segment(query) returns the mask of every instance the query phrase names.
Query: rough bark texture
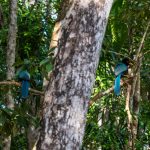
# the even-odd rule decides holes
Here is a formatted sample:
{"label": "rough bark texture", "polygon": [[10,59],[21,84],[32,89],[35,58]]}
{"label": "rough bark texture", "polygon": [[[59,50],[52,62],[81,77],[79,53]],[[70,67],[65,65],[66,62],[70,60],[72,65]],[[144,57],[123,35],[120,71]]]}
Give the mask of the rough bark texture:
{"label": "rough bark texture", "polygon": [[[15,62],[15,56],[16,42],[17,26],[17,0],[11,0],[10,3],[10,20],[8,33],[8,37],[7,52],[7,56],[6,60],[7,66],[7,80],[12,80],[14,78],[15,74],[15,67],[13,65]],[[13,109],[14,105],[13,97],[12,96],[10,88],[7,94],[7,107]],[[3,142],[3,150],[9,150],[10,148],[11,141],[11,137],[9,136],[8,138],[7,136]]]}
{"label": "rough bark texture", "polygon": [[37,141],[39,137],[39,132],[40,128],[36,128],[32,125],[29,125],[27,132],[28,144],[28,150],[34,150],[36,146]]}
{"label": "rough bark texture", "polygon": [[[136,149],[136,142],[137,136],[138,120],[139,107],[140,93],[140,72],[142,59],[141,55],[137,54],[136,63],[137,61],[136,66],[135,65],[132,69],[132,73],[130,72],[129,75],[130,77],[133,73],[133,77],[134,77],[131,83],[128,84],[128,89],[129,89],[130,86],[130,90],[128,90],[127,90],[126,107],[128,119],[128,126],[129,136],[129,140],[127,145],[127,149],[137,150]],[[133,69],[136,68],[135,70]]]}
{"label": "rough bark texture", "polygon": [[[131,132],[132,130],[132,118],[131,111],[131,107],[130,103],[131,105],[130,100],[131,92],[132,88],[131,84],[128,84],[127,90],[126,103],[126,109],[125,107],[127,114],[127,125],[129,133],[133,133]],[[132,141],[132,137],[133,136],[129,135],[129,143],[128,144],[127,148],[131,147],[132,143],[132,142],[130,142],[131,140]]]}
{"label": "rough bark texture", "polygon": [[[15,72],[15,67],[13,66],[15,62],[15,58],[16,42],[17,26],[17,0],[11,0],[10,3],[10,20],[9,27],[8,36],[7,53],[6,64],[7,62],[7,80],[12,80],[14,78]],[[9,92],[8,95],[8,107],[13,108],[13,102],[12,98],[13,99],[11,95],[11,92]]]}
{"label": "rough bark texture", "polygon": [[41,135],[37,145],[37,149],[42,150],[65,150],[80,149],[82,142],[83,137],[87,111],[89,101],[95,77],[95,72],[99,59],[99,55],[104,35],[108,17],[111,7],[113,0],[72,0],[68,2],[69,6],[65,13],[64,18],[60,21],[61,25],[61,29],[59,33],[58,48],[55,57],[55,64],[52,76],[46,90],[45,94],[43,114]]}
{"label": "rough bark texture", "polygon": [[139,108],[140,94],[140,71],[137,76],[137,81],[135,89],[135,93],[133,97],[133,121],[132,130],[133,142],[134,148],[135,150],[135,145],[137,137],[138,124],[138,120]]}
{"label": "rough bark texture", "polygon": [[130,149],[134,150],[137,148],[135,147],[137,135],[138,121],[139,106],[140,94],[140,70],[139,68],[138,73],[135,77],[132,83],[128,84],[127,92],[126,103],[126,108],[128,120],[127,120],[129,135],[129,139],[128,144],[126,149]]}

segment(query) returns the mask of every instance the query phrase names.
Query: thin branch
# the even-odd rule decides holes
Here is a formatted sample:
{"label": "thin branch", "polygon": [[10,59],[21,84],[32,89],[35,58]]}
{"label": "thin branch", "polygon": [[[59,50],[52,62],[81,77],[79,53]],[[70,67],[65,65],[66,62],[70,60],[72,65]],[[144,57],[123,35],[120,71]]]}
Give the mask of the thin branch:
{"label": "thin branch", "polygon": [[[103,92],[101,92],[97,93],[93,98],[92,97],[89,103],[90,106],[99,99],[103,97],[104,96],[105,96],[113,92],[114,90],[114,86],[110,88]],[[121,87],[128,83],[132,80],[132,78],[130,79],[126,80],[128,81],[122,82],[121,83],[120,87],[121,85]]]}
{"label": "thin branch", "polygon": [[150,25],[150,21],[149,21],[146,28],[145,32],[141,41],[139,48],[137,52],[137,60],[143,47],[146,36]]}
{"label": "thin branch", "polygon": [[[20,87],[21,87],[21,83],[14,81],[2,81],[1,80],[0,85],[14,85]],[[29,91],[35,94],[36,95],[44,95],[44,92],[40,91],[30,88],[29,87]]]}
{"label": "thin branch", "polygon": [[121,53],[115,52],[110,50],[107,52],[111,53],[115,53],[114,54],[122,56],[129,59],[131,62],[133,61],[130,57]]}
{"label": "thin branch", "polygon": [[143,52],[143,56],[140,57],[143,57],[150,52],[150,50],[146,51],[144,54]]}

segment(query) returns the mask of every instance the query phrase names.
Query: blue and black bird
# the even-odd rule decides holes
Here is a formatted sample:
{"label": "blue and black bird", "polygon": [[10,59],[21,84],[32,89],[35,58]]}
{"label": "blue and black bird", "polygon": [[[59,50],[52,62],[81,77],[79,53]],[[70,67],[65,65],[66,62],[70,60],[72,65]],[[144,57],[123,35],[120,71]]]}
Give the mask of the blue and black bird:
{"label": "blue and black bird", "polygon": [[120,95],[120,81],[122,76],[128,71],[129,59],[127,58],[125,58],[121,61],[123,62],[118,63],[115,68],[114,71],[116,78],[115,77],[114,91],[115,95],[118,95],[116,96]]}
{"label": "blue and black bird", "polygon": [[20,79],[22,83],[21,90],[21,98],[25,98],[24,99],[28,97],[30,82],[29,84],[30,79],[30,75],[28,71],[26,70],[22,71],[19,73],[19,81]]}

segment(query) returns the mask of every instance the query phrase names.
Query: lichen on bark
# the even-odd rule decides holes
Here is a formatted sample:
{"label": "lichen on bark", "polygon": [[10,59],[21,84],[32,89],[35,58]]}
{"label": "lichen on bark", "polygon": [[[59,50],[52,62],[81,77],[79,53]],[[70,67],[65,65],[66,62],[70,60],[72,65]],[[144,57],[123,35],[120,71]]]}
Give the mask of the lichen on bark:
{"label": "lichen on bark", "polygon": [[44,150],[53,149],[57,150],[62,149],[63,150],[79,149],[82,143],[83,138],[87,112],[89,100],[91,95],[91,90],[93,86],[95,77],[95,72],[98,64],[100,51],[106,27],[108,17],[111,7],[113,0],[72,0],[70,4],[69,8],[63,20],[60,21],[61,25],[58,40],[57,52],[55,58],[55,62],[54,66],[53,75],[48,85],[45,93],[43,114],[42,123],[42,128],[40,138],[37,145],[37,149]]}

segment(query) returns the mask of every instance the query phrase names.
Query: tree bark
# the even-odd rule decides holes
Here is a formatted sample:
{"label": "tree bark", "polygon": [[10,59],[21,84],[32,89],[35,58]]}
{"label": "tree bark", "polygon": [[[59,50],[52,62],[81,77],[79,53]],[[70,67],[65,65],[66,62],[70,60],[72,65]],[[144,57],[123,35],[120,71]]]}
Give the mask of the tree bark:
{"label": "tree bark", "polygon": [[140,96],[140,69],[139,72],[137,76],[137,80],[135,89],[135,93],[133,97],[133,121],[132,125],[133,123],[132,128],[132,137],[133,135],[132,139],[133,138],[132,142],[133,140],[134,149],[137,149],[135,148],[135,144],[137,137],[138,123],[139,106]]}
{"label": "tree bark", "polygon": [[137,136],[138,120],[139,107],[140,93],[140,68],[139,66],[138,72],[134,79],[132,83],[128,84],[127,92],[126,103],[126,108],[128,120],[127,120],[129,135],[129,139],[128,143],[127,148],[128,149],[136,150],[135,144]]}
{"label": "tree bark", "polygon": [[[7,52],[7,56],[6,60],[7,66],[7,71],[6,76],[7,80],[12,80],[14,78],[15,74],[15,67],[13,66],[15,62],[15,56],[16,42],[17,26],[17,0],[11,0],[10,3],[10,20],[8,34]],[[7,94],[7,107],[12,109],[14,108],[14,104],[13,97],[11,91],[11,89],[10,88]],[[3,142],[3,150],[8,150],[10,149],[11,141],[11,136],[7,137],[6,137]]]}
{"label": "tree bark", "polygon": [[57,50],[55,54],[55,63],[53,72],[45,93],[43,113],[41,134],[37,145],[37,149],[42,150],[63,150],[80,149],[82,142],[84,131],[88,106],[92,88],[94,83],[95,75],[95,71],[98,64],[100,51],[106,27],[109,14],[112,4],[113,0],[70,0],[72,1],[65,0],[63,4],[67,3],[68,9],[65,9],[62,18],[60,22],[60,26],[61,26],[58,37],[58,46]]}
{"label": "tree bark", "polygon": [[[7,53],[6,64],[7,62],[7,80],[12,80],[14,78],[15,74],[15,67],[13,66],[15,62],[15,58],[16,42],[17,26],[17,0],[11,0],[10,3],[10,20],[9,27],[8,36]],[[13,109],[14,105],[13,99],[11,94],[8,94],[8,107]]]}
{"label": "tree bark", "polygon": [[131,101],[130,97],[131,95],[132,85],[129,83],[127,87],[127,91],[126,102],[126,107],[125,107],[127,114],[127,126],[129,133],[129,137],[128,144],[127,144],[125,149],[127,150],[131,148],[132,148],[132,122],[131,107]]}

